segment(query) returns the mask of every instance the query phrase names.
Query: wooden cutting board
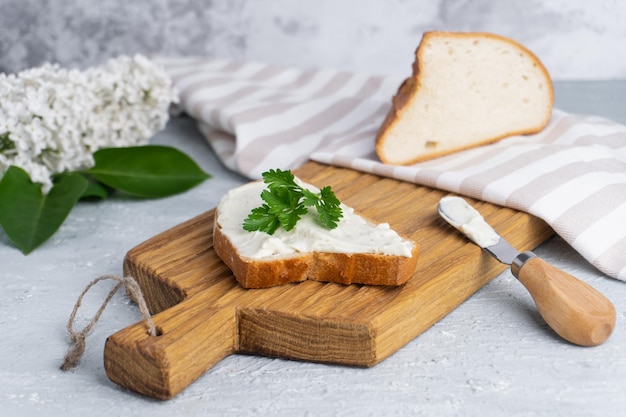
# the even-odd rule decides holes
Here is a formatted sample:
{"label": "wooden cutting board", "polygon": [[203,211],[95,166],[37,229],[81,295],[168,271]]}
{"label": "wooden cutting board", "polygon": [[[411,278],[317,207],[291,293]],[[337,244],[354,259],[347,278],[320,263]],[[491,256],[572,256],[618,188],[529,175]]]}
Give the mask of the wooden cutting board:
{"label": "wooden cutting board", "polygon": [[[139,322],[110,336],[105,345],[104,361],[107,374],[112,381],[144,395],[160,399],[169,399],[181,391],[226,356],[240,352],[310,361],[368,367],[379,363],[441,319],[505,268],[447,224],[437,215],[437,202],[447,192],[345,169],[310,162],[294,172],[297,176],[319,187],[330,184],[340,200],[376,222],[387,222],[397,231],[411,237],[421,245],[421,253],[415,275],[402,287],[382,287],[325,283],[311,281],[266,289],[247,290],[239,286],[230,271],[217,256],[212,247],[213,209],[152,238],[129,251],[124,261],[124,273],[136,278],[140,284],[159,333],[157,337],[148,335],[145,323]],[[504,237],[521,250],[532,250],[554,233],[542,220],[524,213],[468,199]]]}

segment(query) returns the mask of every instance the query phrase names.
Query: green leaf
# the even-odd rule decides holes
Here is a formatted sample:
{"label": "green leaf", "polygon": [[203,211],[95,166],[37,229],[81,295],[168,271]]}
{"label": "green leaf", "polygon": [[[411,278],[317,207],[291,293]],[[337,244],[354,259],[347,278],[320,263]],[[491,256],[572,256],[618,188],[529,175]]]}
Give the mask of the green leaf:
{"label": "green leaf", "polygon": [[87,178],[88,184],[85,190],[80,198],[81,200],[86,199],[98,199],[102,200],[108,198],[111,190],[110,188],[96,181],[92,178]]}
{"label": "green leaf", "polygon": [[109,197],[109,189],[103,185],[95,181],[88,181],[88,184],[83,194],[80,198],[83,199],[105,199]]}
{"label": "green leaf", "polygon": [[[80,198],[80,200],[103,200],[109,197],[111,193],[112,189],[108,187],[103,184],[96,181],[92,176],[86,173],[82,173],[78,172],[87,180],[87,186]],[[57,182],[62,177],[69,174],[67,173],[62,173],[53,175],[53,181]]]}
{"label": "green leaf", "polygon": [[316,205],[316,208],[320,216],[320,220],[327,228],[332,229],[336,227],[339,220],[343,215],[342,208],[341,210],[340,202],[330,187],[326,186],[320,190],[320,199]]}
{"label": "green leaf", "polygon": [[300,194],[296,193],[284,187],[273,187],[268,190],[264,190],[261,195],[262,199],[268,203],[269,207],[269,214],[275,215],[283,228],[288,231],[292,229],[302,216],[307,213],[307,209],[300,203]]}
{"label": "green leaf", "polygon": [[318,213],[317,219],[321,225],[329,229],[336,228],[339,220],[343,215],[340,203],[330,186],[323,187],[318,194],[302,187],[295,182],[295,178],[291,171],[275,170],[271,169],[261,174],[268,188],[261,192],[261,199],[267,203],[260,207],[253,209],[251,214],[244,221],[243,229],[250,231],[260,230],[272,235],[277,228],[282,226],[286,231],[290,231],[303,216],[309,213],[308,207],[314,206]]}
{"label": "green leaf", "polygon": [[284,189],[299,196],[299,198],[302,196],[303,188],[296,184],[295,177],[290,170],[283,171],[279,169],[274,170],[272,169],[263,173],[262,174],[263,182],[267,184],[270,190],[280,189]]}
{"label": "green leaf", "polygon": [[155,198],[169,196],[183,192],[197,185],[210,177],[210,175],[201,170],[195,162],[184,153],[174,148],[155,145],[133,147],[101,149],[94,153],[95,166],[87,171],[98,181],[115,189],[138,197]]}
{"label": "green leaf", "polygon": [[314,206],[318,203],[319,199],[318,195],[306,189],[302,189],[302,194],[304,198],[303,200],[303,204],[308,207]]}
{"label": "green leaf", "polygon": [[277,216],[269,213],[269,205],[262,205],[262,206],[255,208],[244,221],[243,226],[244,230],[252,232],[259,230],[271,235],[275,232],[280,225]]}
{"label": "green leaf", "polygon": [[11,165],[0,181],[0,223],[9,239],[25,254],[29,253],[48,239],[57,231],[87,187],[87,180],[79,174],[65,174],[58,177],[56,182],[46,196],[41,189],[41,184],[33,183],[26,172],[20,168]]}

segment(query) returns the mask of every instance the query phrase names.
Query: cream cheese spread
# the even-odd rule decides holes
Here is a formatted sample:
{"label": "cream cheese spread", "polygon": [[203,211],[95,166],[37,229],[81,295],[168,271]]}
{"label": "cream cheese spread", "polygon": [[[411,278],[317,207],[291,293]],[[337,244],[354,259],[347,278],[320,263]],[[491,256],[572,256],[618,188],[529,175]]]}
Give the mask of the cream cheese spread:
{"label": "cream cheese spread", "polygon": [[492,246],[498,243],[500,237],[495,231],[484,219],[477,210],[472,207],[463,199],[458,197],[451,196],[442,198],[440,202],[444,210],[445,215],[457,229],[464,233],[467,237],[481,247],[484,248]]}
{"label": "cream cheese spread", "polygon": [[[414,243],[399,236],[386,222],[376,225],[355,214],[353,209],[342,203],[343,216],[335,229],[328,229],[318,224],[315,215],[304,215],[291,231],[280,228],[272,235],[259,231],[250,232],[243,229],[243,222],[253,209],[263,204],[260,194],[267,185],[258,180],[231,190],[221,200],[217,208],[218,221],[223,233],[238,250],[241,256],[252,258],[263,258],[310,252],[351,253],[374,253],[378,254],[411,257]],[[301,182],[296,178],[300,185],[314,192],[320,192],[314,186]]]}

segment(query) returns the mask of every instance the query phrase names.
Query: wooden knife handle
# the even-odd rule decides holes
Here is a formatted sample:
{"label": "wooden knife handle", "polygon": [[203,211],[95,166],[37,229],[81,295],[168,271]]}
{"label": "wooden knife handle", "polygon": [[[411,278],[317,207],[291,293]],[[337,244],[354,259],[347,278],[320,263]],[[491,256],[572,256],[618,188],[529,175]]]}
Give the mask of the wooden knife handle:
{"label": "wooden knife handle", "polygon": [[604,342],[611,334],[615,325],[616,315],[614,306],[605,296],[584,282],[555,267],[538,257],[532,257],[525,262],[517,272],[518,278],[530,293],[535,302],[539,312],[550,327],[563,338],[575,344],[583,346],[595,346]]}

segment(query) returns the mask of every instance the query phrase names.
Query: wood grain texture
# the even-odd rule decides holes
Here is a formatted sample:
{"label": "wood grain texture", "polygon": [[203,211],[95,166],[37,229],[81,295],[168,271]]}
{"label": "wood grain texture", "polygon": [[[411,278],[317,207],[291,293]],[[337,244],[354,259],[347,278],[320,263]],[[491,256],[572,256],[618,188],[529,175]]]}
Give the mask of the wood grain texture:
{"label": "wood grain texture", "polygon": [[[446,192],[345,169],[309,162],[294,172],[297,176],[317,186],[331,185],[341,201],[374,221],[390,223],[391,227],[416,241],[422,249],[415,275],[401,287],[380,287],[361,285],[347,285],[309,281],[272,288],[247,290],[239,286],[230,271],[217,256],[212,247],[213,209],[152,238],[129,251],[124,262],[124,272],[139,281],[159,332],[158,337],[148,336],[144,322],[136,323],[107,338],[104,355],[105,368],[110,380],[146,396],[162,399],[172,398],[224,357],[239,352],[311,361],[368,367],[377,364],[433,325],[506,268],[468,241],[437,215],[437,202]],[[520,250],[532,250],[554,233],[543,221],[527,214],[468,199],[501,234]]]}
{"label": "wood grain texture", "polygon": [[539,312],[548,325],[559,335],[572,343],[583,346],[596,346],[606,341],[613,331],[616,320],[616,313],[615,308],[611,301],[593,287],[537,257],[532,257],[522,264],[518,272],[514,269],[520,281],[528,290],[535,302]]}

